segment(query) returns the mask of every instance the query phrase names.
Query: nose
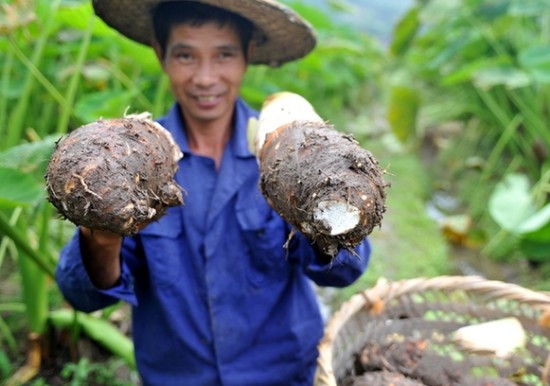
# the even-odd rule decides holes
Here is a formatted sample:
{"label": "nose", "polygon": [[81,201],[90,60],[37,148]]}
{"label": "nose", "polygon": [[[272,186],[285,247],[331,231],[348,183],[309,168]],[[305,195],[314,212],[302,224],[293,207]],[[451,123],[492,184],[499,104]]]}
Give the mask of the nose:
{"label": "nose", "polygon": [[216,82],[217,78],[216,69],[214,65],[210,61],[206,60],[202,60],[197,66],[193,79],[194,83],[198,86],[204,88],[208,87],[212,85]]}

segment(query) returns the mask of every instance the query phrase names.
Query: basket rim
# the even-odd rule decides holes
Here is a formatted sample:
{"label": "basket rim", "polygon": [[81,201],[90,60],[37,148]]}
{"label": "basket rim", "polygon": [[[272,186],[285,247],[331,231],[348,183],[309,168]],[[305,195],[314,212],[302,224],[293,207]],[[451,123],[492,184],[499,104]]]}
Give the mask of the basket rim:
{"label": "basket rim", "polygon": [[447,275],[428,278],[423,277],[393,281],[389,281],[383,278],[379,279],[374,287],[368,288],[353,295],[345,302],[339,308],[328,321],[325,327],[324,335],[318,346],[317,368],[314,385],[319,386],[337,386],[332,364],[333,358],[332,347],[339,333],[348,320],[358,312],[380,301],[384,302],[407,294],[421,292],[427,289],[461,291],[481,293],[489,299],[508,299],[527,304],[534,308],[550,309],[550,293],[542,292],[529,289],[516,284],[496,280],[492,280],[479,276],[457,276]]}

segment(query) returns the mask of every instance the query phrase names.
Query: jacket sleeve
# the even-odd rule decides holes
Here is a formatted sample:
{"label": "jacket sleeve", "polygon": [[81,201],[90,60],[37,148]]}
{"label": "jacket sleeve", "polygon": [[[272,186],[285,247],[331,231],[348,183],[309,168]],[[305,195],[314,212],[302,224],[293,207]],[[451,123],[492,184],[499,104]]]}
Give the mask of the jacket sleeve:
{"label": "jacket sleeve", "polygon": [[135,249],[135,241],[126,237],[123,243],[122,256],[121,277],[115,286],[106,290],[102,290],[95,287],[92,283],[82,261],[80,238],[80,232],[78,229],[74,236],[61,251],[60,258],[55,273],[55,279],[65,299],[76,309],[85,312],[91,312],[108,306],[116,303],[121,300],[128,302],[134,305],[138,304],[133,291],[133,277],[126,256],[132,256],[131,251]]}
{"label": "jacket sleeve", "polygon": [[301,234],[297,233],[290,242],[289,249],[289,256],[298,259],[304,270],[304,273],[319,286],[344,287],[349,285],[356,281],[366,270],[370,259],[371,249],[369,240],[366,239],[356,247],[353,254],[347,250],[340,250],[330,263],[325,263],[318,256],[311,244],[311,241]]}

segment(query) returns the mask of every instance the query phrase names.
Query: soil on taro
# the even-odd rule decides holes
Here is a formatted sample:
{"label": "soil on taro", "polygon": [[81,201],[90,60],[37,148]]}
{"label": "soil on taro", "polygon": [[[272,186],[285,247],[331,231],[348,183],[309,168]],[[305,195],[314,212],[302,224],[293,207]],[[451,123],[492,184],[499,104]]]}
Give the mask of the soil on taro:
{"label": "soil on taro", "polygon": [[[341,249],[353,250],[381,221],[385,210],[386,184],[383,178],[383,173],[376,159],[352,137],[336,130],[331,124],[302,121],[297,121],[280,128],[268,136],[259,154],[260,168],[260,188],[270,205],[289,223],[314,242],[317,248],[328,256],[334,257]],[[341,223],[337,231],[333,230],[334,220],[338,216]],[[341,219],[350,219],[349,224]]]}
{"label": "soil on taro", "polygon": [[178,167],[178,161],[182,156],[181,152],[166,129],[144,116],[131,115],[123,118],[113,119],[102,119],[77,128],[58,142],[49,161],[45,178],[49,201],[54,205],[63,216],[77,225],[83,225],[95,230],[104,230],[123,235],[131,235],[137,233],[143,224],[160,218],[168,207],[183,205],[182,190],[173,179]]}

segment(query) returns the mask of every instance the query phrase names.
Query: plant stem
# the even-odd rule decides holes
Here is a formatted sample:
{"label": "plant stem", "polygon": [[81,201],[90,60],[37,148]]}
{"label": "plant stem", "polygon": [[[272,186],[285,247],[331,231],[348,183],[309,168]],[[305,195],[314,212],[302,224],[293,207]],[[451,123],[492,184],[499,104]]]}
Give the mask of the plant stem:
{"label": "plant stem", "polygon": [[21,50],[13,39],[9,39],[9,41],[17,58],[22,62],[29,71],[29,74],[33,76],[49,93],[51,97],[57,101],[60,105],[65,106],[67,103],[65,99],[61,94],[55,87],[42,73],[31,60],[30,61]]}
{"label": "plant stem", "polygon": [[17,247],[26,255],[24,258],[28,257],[32,260],[48,275],[53,278],[55,269],[56,268],[50,262],[55,260],[52,256],[47,256],[47,251],[38,251],[29,245],[26,239],[19,229],[11,225],[9,221],[4,214],[0,212],[0,229],[7,237],[11,238]]}
{"label": "plant stem", "polygon": [[[5,94],[0,93],[0,137],[6,137],[8,133],[7,110],[9,96]],[[2,71],[1,86],[2,90],[8,90],[9,84],[9,78],[13,65],[13,49],[8,49],[5,57],[5,61],[3,65]],[[0,143],[0,150],[5,148],[8,143]]]}
{"label": "plant stem", "polygon": [[[29,101],[31,95],[35,84],[33,73],[29,72],[25,78],[23,90],[14,109],[10,115],[10,129],[7,134],[7,139],[5,143],[6,148],[16,145],[22,137],[24,126],[24,121],[27,116]],[[30,61],[35,68],[39,67],[45,47],[49,40],[51,32],[55,24],[55,17],[51,16],[45,22],[39,38],[38,38]],[[60,6],[61,0],[54,0],[51,5],[52,15]]]}
{"label": "plant stem", "polygon": [[66,309],[62,309],[50,312],[49,319],[52,324],[59,328],[73,328],[75,321],[85,334],[122,359],[135,370],[134,346],[132,341],[118,330],[113,324],[108,321],[77,311]]}
{"label": "plant stem", "polygon": [[[30,331],[33,333],[42,334],[45,332],[47,324],[48,304],[48,292],[46,286],[46,272],[32,260],[24,257],[24,251],[18,259],[19,267],[19,272],[21,277],[22,291],[23,298],[26,308]],[[20,232],[20,236],[23,236],[25,231],[23,227],[27,226],[27,222],[20,219],[18,226]]]}
{"label": "plant stem", "polygon": [[17,342],[10,329],[8,324],[4,321],[4,319],[0,317],[0,342],[1,344],[2,340],[3,337],[6,341],[7,345],[12,352],[16,353],[17,351]]}
{"label": "plant stem", "polygon": [[95,19],[95,15],[90,15],[90,21],[88,27],[85,31],[84,37],[79,51],[73,74],[69,82],[69,85],[65,97],[65,104],[61,106],[63,107],[61,116],[58,122],[57,129],[57,133],[66,133],[69,125],[69,120],[72,114],[74,101],[76,93],[81,77],[82,71],[92,36]]}
{"label": "plant stem", "polygon": [[[0,267],[2,266],[4,259],[9,247],[11,246],[10,241],[10,239],[6,237],[2,237],[2,239],[0,243]],[[9,221],[10,226],[15,226],[19,217],[21,213],[22,209],[21,207],[16,207],[18,208],[15,208]],[[17,256],[17,251],[14,247],[13,249],[15,249],[13,256]]]}

